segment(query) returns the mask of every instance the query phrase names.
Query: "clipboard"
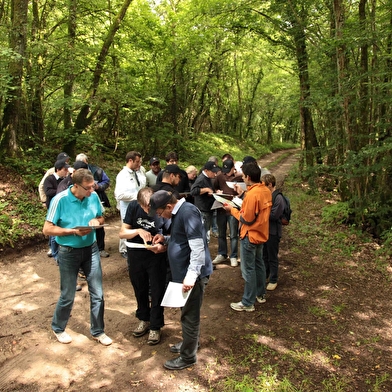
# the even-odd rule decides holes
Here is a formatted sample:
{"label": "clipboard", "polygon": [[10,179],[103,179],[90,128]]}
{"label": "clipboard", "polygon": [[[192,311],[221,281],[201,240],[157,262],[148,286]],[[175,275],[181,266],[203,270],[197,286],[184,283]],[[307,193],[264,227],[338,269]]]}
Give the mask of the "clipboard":
{"label": "clipboard", "polygon": [[93,229],[93,230],[102,228],[110,225],[108,224],[104,224],[102,225],[98,225],[92,226],[86,225],[88,226],[77,226],[72,229]]}
{"label": "clipboard", "polygon": [[215,199],[217,201],[223,204],[228,204],[233,207],[236,207],[236,204],[230,200],[227,199],[223,197],[219,194],[214,193],[213,196]]}

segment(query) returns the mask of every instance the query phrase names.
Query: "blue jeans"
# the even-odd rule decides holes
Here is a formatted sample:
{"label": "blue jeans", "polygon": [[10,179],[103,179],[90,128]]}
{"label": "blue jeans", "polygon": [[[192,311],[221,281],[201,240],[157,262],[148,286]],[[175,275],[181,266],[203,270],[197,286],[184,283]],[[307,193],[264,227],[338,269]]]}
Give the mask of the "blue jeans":
{"label": "blue jeans", "polygon": [[57,263],[58,253],[59,246],[55,239],[57,237],[53,236],[49,236],[50,248],[51,248],[52,256]]}
{"label": "blue jeans", "polygon": [[241,270],[242,276],[245,281],[244,293],[242,300],[243,305],[250,306],[254,304],[256,300],[256,296],[262,296],[265,294],[266,278],[265,266],[263,259],[263,244],[254,244],[250,242],[247,236],[241,239]]}
{"label": "blue jeans", "polygon": [[202,217],[203,223],[205,230],[207,241],[208,244],[210,241],[210,229],[212,224],[213,212],[205,212],[201,211],[201,215]]}
{"label": "blue jeans", "polygon": [[212,226],[211,228],[213,233],[217,233],[218,231],[217,215],[217,211],[216,208],[213,212],[212,222]]}
{"label": "blue jeans", "polygon": [[[121,221],[120,227],[121,226],[125,217],[128,206],[130,203],[130,201],[120,201],[119,205]],[[119,252],[121,253],[125,253],[127,252],[127,248],[125,243],[126,241],[126,239],[120,239],[119,242]]]}
{"label": "blue jeans", "polygon": [[57,333],[65,331],[73,306],[75,296],[78,272],[81,268],[86,277],[90,298],[90,331],[92,336],[96,337],[104,333],[104,301],[102,285],[102,274],[99,251],[96,242],[90,246],[82,248],[73,248],[59,245],[58,261],[60,274],[60,289],[61,291],[52,320],[52,330]]}
{"label": "blue jeans", "polygon": [[218,212],[217,218],[218,230],[218,254],[225,256],[228,256],[228,251],[226,235],[227,231],[227,224],[229,225],[230,235],[230,244],[231,252],[229,258],[237,258],[238,252],[238,228],[239,222],[235,217],[231,215],[227,215],[226,213]]}

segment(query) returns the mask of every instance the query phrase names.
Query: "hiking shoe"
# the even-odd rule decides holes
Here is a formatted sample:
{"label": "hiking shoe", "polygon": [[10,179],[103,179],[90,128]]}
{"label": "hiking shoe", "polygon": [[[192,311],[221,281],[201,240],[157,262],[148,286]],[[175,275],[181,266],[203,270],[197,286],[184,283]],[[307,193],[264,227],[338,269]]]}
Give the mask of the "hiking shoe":
{"label": "hiking shoe", "polygon": [[159,330],[150,330],[147,342],[147,344],[151,345],[155,345],[159,343],[161,339],[161,331]]}
{"label": "hiking shoe", "polygon": [[217,255],[215,259],[212,262],[212,264],[218,264],[227,260],[227,257],[226,257],[222,255]]}
{"label": "hiking shoe", "polygon": [[59,342],[64,344],[68,344],[72,342],[72,337],[66,332],[65,331],[56,333],[54,330],[53,332]]}
{"label": "hiking shoe", "polygon": [[255,311],[255,309],[254,305],[247,306],[243,305],[242,301],[237,303],[231,303],[230,306],[233,310],[238,311],[242,311],[251,312]]}
{"label": "hiking shoe", "polygon": [[277,283],[268,283],[267,287],[266,288],[267,290],[272,291],[276,289],[277,285]]}
{"label": "hiking shoe", "polygon": [[149,328],[149,322],[144,321],[142,320],[133,332],[133,336],[138,337],[140,337],[144,335],[148,332]]}
{"label": "hiking shoe", "polygon": [[100,257],[102,258],[106,258],[110,256],[110,254],[104,250],[100,251]]}
{"label": "hiking shoe", "polygon": [[96,337],[93,337],[94,340],[100,343],[105,346],[108,346],[112,344],[112,339],[108,337],[105,333],[102,334]]}
{"label": "hiking shoe", "polygon": [[266,301],[265,295],[261,295],[263,296],[257,296],[256,299],[258,303],[265,303]]}
{"label": "hiking shoe", "polygon": [[169,360],[164,363],[164,367],[171,370],[181,370],[194,365],[197,363],[196,359],[188,361],[185,360],[180,356],[174,359],[170,360]]}
{"label": "hiking shoe", "polygon": [[238,263],[237,258],[230,258],[230,263],[232,267],[234,267],[238,266]]}

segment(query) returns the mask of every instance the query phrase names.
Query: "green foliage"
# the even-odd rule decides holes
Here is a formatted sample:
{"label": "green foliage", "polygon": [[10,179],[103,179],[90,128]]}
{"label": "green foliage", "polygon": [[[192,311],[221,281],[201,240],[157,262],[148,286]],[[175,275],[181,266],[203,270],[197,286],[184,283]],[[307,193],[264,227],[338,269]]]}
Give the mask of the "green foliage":
{"label": "green foliage", "polygon": [[387,256],[391,257],[392,255],[392,227],[390,228],[384,232],[383,232],[382,236],[383,246],[379,249],[378,253],[383,256]]}
{"label": "green foliage", "polygon": [[29,237],[33,238],[41,233],[44,217],[44,213],[42,209],[38,204],[37,200],[32,200],[29,194],[18,193],[12,192],[7,199],[13,200],[12,204],[4,200],[0,200],[0,209],[2,213],[0,216],[0,247],[14,247],[16,242],[20,241],[21,237],[25,240]]}
{"label": "green foliage", "polygon": [[349,222],[350,215],[353,211],[350,209],[349,202],[336,202],[338,203],[328,205],[322,209],[322,213],[323,223],[336,224],[341,224]]}

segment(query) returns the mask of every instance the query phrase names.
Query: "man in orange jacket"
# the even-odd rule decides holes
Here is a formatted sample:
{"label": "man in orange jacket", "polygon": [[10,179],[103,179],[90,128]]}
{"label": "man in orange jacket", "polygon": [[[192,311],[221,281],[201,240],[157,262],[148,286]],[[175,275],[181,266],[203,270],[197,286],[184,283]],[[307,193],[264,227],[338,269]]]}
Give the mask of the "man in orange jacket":
{"label": "man in orange jacket", "polygon": [[254,304],[256,300],[260,303],[265,303],[266,273],[262,255],[263,253],[263,244],[268,240],[269,232],[269,218],[272,205],[272,198],[270,190],[266,187],[264,183],[260,183],[260,177],[261,171],[257,164],[251,163],[242,165],[243,179],[247,187],[246,195],[240,210],[225,203],[224,208],[234,216],[239,221],[240,233],[241,265],[241,270],[242,276],[245,281],[244,293],[241,301],[237,303],[231,303],[230,306],[233,310],[251,312],[255,310]]}

